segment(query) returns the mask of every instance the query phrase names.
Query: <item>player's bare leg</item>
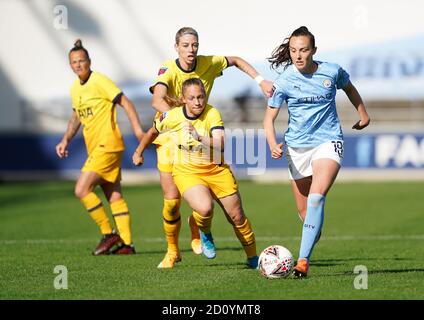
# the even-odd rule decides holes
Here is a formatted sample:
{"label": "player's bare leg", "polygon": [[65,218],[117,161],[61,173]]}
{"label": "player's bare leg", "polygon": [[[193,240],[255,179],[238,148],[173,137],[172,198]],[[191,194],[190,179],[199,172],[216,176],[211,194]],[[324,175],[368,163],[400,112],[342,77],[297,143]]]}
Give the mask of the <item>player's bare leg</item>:
{"label": "player's bare leg", "polygon": [[318,193],[326,196],[328,192],[333,184],[336,178],[340,168],[340,164],[335,161],[331,159],[324,158],[322,159],[317,159],[312,162],[313,174],[313,178],[310,190],[310,193]]}
{"label": "player's bare leg", "polygon": [[301,179],[295,180],[291,180],[291,184],[293,193],[295,199],[296,205],[298,212],[299,217],[303,223],[306,215],[307,204],[307,200],[312,182],[312,176],[309,177],[306,177]]}

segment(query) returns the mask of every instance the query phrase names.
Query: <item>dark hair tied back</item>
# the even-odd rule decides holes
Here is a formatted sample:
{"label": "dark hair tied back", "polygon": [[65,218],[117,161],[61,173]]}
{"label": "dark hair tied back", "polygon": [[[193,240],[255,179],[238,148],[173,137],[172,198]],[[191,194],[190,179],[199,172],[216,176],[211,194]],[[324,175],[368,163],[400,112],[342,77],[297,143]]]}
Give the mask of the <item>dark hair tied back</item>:
{"label": "dark hair tied back", "polygon": [[290,40],[292,37],[305,36],[309,37],[311,44],[312,48],[315,48],[315,40],[314,35],[310,32],[306,26],[301,26],[292,33],[290,37],[285,38],[282,44],[273,51],[270,58],[267,59],[271,64],[271,68],[275,70],[282,65],[285,69],[286,68],[293,63],[290,56],[289,45]]}
{"label": "dark hair tied back", "polygon": [[74,44],[74,47],[77,48],[82,48],[83,46],[82,45],[82,41],[79,39],[77,39]]}
{"label": "dark hair tied back", "polygon": [[70,50],[69,55],[72,52],[80,51],[80,50],[84,51],[88,60],[90,60],[90,58],[87,50],[83,47],[81,39],[77,39],[74,43],[74,47]]}

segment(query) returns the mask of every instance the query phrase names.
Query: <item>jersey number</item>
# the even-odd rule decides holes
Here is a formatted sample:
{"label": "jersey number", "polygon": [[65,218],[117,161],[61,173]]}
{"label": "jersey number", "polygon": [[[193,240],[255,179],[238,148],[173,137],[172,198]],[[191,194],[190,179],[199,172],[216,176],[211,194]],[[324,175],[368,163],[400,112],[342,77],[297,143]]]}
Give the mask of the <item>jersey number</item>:
{"label": "jersey number", "polygon": [[334,150],[339,156],[341,159],[343,156],[343,142],[341,141],[330,141],[333,143],[334,149]]}

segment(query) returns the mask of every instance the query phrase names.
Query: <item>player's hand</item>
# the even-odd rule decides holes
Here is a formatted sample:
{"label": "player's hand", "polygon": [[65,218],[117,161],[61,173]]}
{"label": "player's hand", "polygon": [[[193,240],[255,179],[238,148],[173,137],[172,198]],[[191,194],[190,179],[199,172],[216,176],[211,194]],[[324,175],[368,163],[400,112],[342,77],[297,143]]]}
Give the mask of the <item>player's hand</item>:
{"label": "player's hand", "polygon": [[141,166],[144,162],[144,158],[142,154],[139,154],[139,152],[135,151],[132,158],[133,162],[133,164],[137,166]]}
{"label": "player's hand", "polygon": [[61,141],[60,143],[56,145],[55,150],[56,148],[56,152],[59,158],[65,158],[69,156],[69,153],[67,149],[68,143],[65,141]]}
{"label": "player's hand", "polygon": [[361,130],[369,125],[370,121],[370,119],[368,115],[367,115],[363,117],[363,118],[353,125],[352,129]]}
{"label": "player's hand", "polygon": [[273,94],[274,89],[273,84],[274,83],[268,80],[263,80],[260,84],[261,89],[266,97],[271,97]]}
{"label": "player's hand", "polygon": [[186,122],[186,126],[185,128],[190,135],[191,135],[194,140],[199,141],[200,136],[196,130],[193,126],[189,121]]}
{"label": "player's hand", "polygon": [[278,159],[282,157],[283,155],[283,143],[282,143],[275,145],[271,150],[271,155],[273,159]]}

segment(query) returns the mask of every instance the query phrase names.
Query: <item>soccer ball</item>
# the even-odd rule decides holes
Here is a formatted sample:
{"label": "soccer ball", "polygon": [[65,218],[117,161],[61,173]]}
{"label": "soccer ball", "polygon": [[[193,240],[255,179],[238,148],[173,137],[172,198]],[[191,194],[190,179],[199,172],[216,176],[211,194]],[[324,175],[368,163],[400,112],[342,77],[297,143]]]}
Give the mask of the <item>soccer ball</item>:
{"label": "soccer ball", "polygon": [[272,279],[279,278],[283,278],[287,277],[290,273],[292,269],[294,264],[294,260],[292,255],[290,251],[286,248],[282,246],[278,245],[271,245],[263,250],[259,258],[259,270],[262,275],[268,278]]}

